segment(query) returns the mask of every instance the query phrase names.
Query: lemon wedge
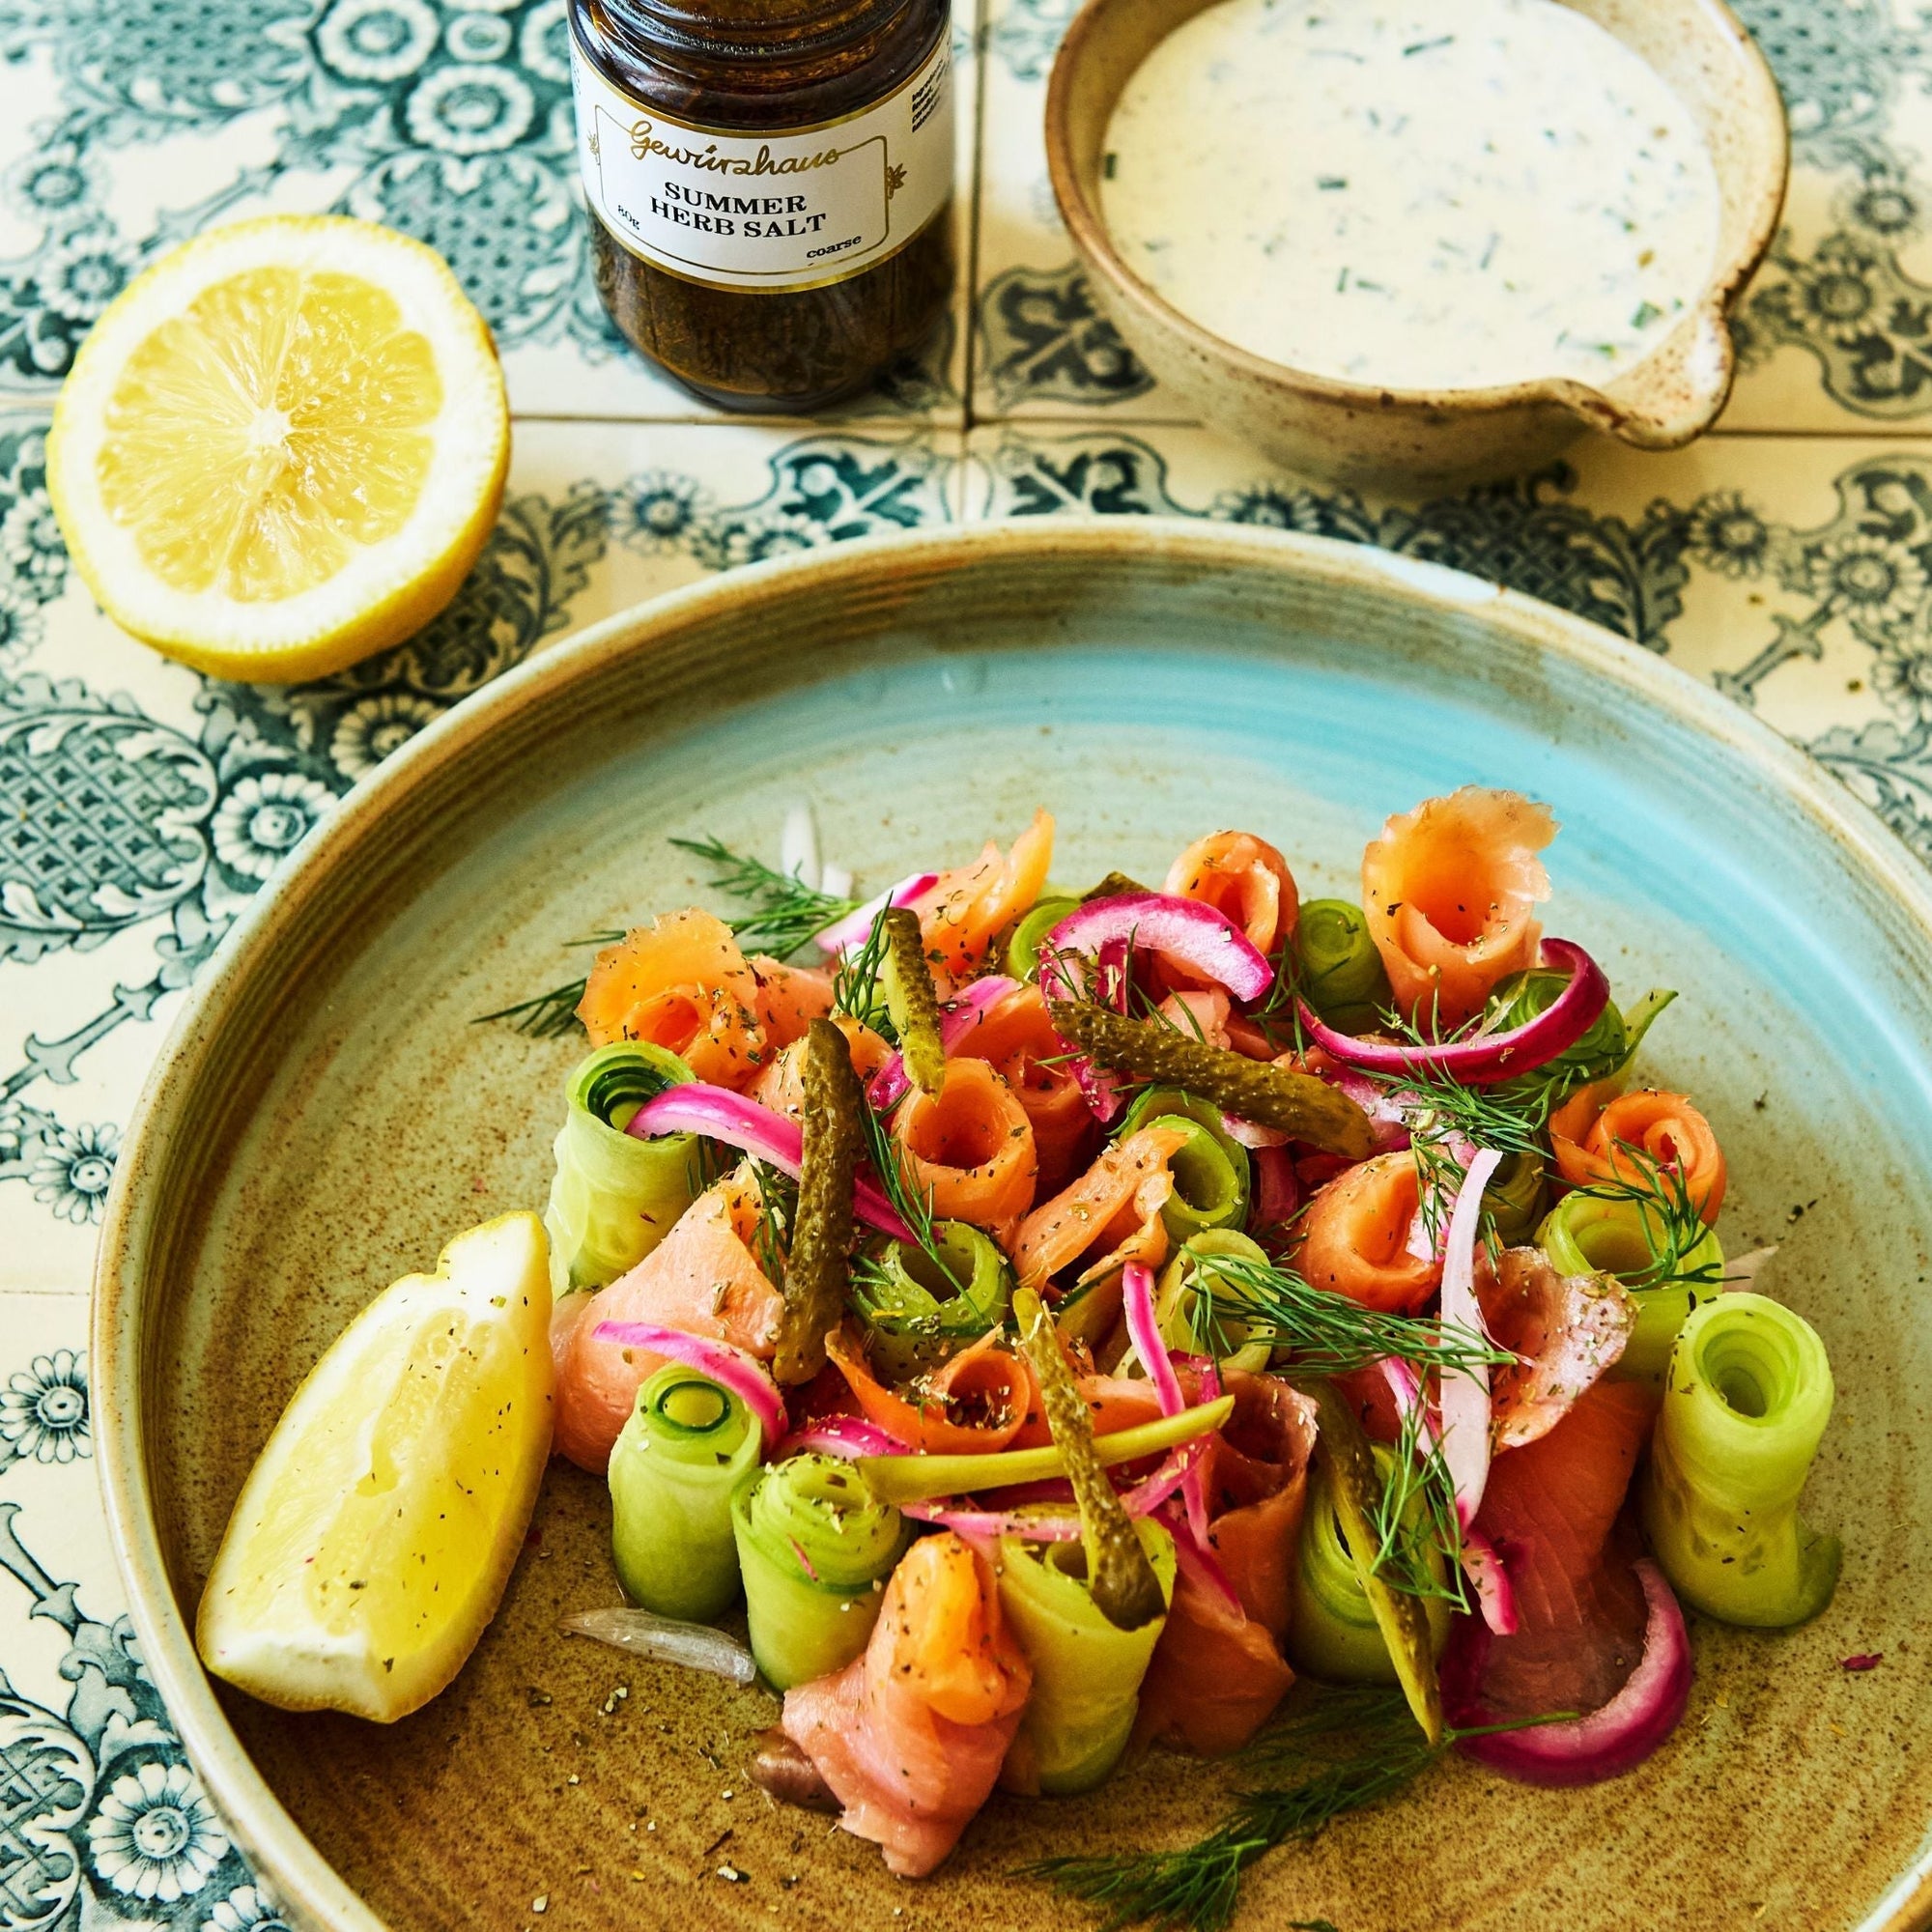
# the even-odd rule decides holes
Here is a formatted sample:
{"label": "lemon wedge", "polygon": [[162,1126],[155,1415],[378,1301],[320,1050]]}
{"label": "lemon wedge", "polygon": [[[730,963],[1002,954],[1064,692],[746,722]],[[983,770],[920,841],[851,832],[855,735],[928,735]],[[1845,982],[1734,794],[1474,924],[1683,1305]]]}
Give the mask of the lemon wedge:
{"label": "lemon wedge", "polygon": [[47,451],[48,489],[74,565],[108,616],[155,647],[215,676],[277,682],[329,673],[411,635],[449,603],[487,539],[501,498],[509,453],[509,411],[490,330],[436,252],[381,225],[341,217],[269,216],[210,231],[167,254],[129,284],[93,327],[56,402]]}
{"label": "lemon wedge", "polygon": [[553,1370],[548,1336],[551,1301],[545,1236],[535,1216],[519,1212],[489,1222],[451,1240],[433,1274],[405,1276],[373,1301],[321,1358],[276,1425],[238,1499],[200,1604],[196,1641],[207,1668],[262,1700],[289,1710],[331,1708],[379,1721],[394,1721],[429,1701],[455,1677],[495,1611],[523,1541],[550,1447]]}

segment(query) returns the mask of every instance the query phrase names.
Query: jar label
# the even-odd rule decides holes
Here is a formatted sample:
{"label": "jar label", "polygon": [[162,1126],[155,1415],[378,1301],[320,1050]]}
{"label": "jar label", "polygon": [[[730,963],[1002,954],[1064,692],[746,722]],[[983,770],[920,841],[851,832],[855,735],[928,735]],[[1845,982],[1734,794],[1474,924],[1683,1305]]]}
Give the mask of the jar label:
{"label": "jar label", "polygon": [[932,54],[892,94],[846,119],[766,134],[683,123],[639,102],[607,80],[584,55],[573,32],[571,57],[581,172],[591,209],[612,235],[637,255],[687,279],[724,288],[791,290],[837,282],[876,265],[908,243],[945,205],[952,188],[955,156],[950,39],[943,32]]}

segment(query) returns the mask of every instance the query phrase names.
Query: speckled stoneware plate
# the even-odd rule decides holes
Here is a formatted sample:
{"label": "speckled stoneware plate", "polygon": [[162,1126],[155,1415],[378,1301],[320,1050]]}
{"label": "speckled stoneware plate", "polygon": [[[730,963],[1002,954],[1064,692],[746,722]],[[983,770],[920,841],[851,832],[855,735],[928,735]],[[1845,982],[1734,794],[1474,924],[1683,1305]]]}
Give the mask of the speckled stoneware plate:
{"label": "speckled stoneware plate", "polygon": [[[694,884],[668,833],[771,851],[786,806],[811,799],[830,852],[873,882],[1013,832],[1042,801],[1060,816],[1060,877],[1152,871],[1204,828],[1254,825],[1291,853],[1305,891],[1351,892],[1359,848],[1388,810],[1469,780],[1523,787],[1559,811],[1551,928],[1589,944],[1624,989],[1681,987],[1646,1064],[1698,1093],[1733,1160],[1729,1242],[1783,1241],[1774,1284],[1824,1332],[1841,1390],[1806,1511],[1845,1539],[1838,1599],[1812,1627],[1770,1636],[1696,1627],[1697,1681],[1682,1731],[1634,1776],[1578,1794],[1528,1791],[1463,1762],[1250,1875],[1241,1924],[1324,1918],[1348,1932],[1700,1925],[1788,1932],[1915,1924],[1931,1895],[1932,1478],[1921,1451],[1932,1395],[1926,1234],[1932,1227],[1932,907],[1922,872],[1845,793],[1746,715],[1641,651],[1507,592],[1369,551],[1252,532],[1123,523],[1000,527],[834,551],[721,580],[611,622],[509,675],[412,743],[325,825],[200,981],[140,1111],[104,1238],[96,1310],[105,1486],[145,1656],[200,1768],[248,1850],[304,1924],[369,1928],[1075,1928],[1086,1915],[1008,1873],[1047,1849],[1178,1843],[1218,1815],[1229,1774],[1160,1754],[1084,1801],[991,1804],[934,1881],[905,1886],[822,1817],[774,1807],[747,1779],[748,1741],[775,1702],[552,1635],[557,1615],[615,1599],[600,1485],[557,1467],[498,1618],[453,1689],[397,1727],[278,1714],[211,1686],[194,1661],[187,1619],[241,1480],[297,1380],[357,1306],[469,1222],[543,1200],[569,1043],[534,1043],[471,1017],[557,980],[567,937],[687,900]],[[1868,1674],[1838,1667],[1854,1652],[1884,1653]]]}

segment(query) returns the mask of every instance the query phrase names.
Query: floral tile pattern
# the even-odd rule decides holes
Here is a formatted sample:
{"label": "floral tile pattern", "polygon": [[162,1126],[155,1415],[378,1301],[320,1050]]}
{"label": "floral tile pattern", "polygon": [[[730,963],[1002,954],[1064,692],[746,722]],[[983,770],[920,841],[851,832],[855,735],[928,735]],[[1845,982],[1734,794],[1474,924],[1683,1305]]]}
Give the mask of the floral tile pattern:
{"label": "floral tile pattern", "polygon": [[[1315,487],[1181,420],[1090,303],[1046,191],[1038,124],[1048,68],[1076,0],[992,0],[959,11],[962,291],[942,339],[839,417],[787,425],[722,421],[655,377],[614,339],[587,288],[560,57],[565,0],[0,0],[0,1932],[280,1932],[275,1909],[210,1806],[142,1668],[97,1504],[88,1406],[85,1283],[127,1118],[181,995],[254,895],[348,788],[461,697],[583,623],[710,573],[802,549],[967,518],[1168,514],[1255,524],[1381,545],[1499,580],[1608,626],[1716,684],[1811,750],[1932,864],[1932,16],[1907,0],[1739,0],[1787,91],[1798,164],[1783,231],[1741,315],[1745,369],[1721,433],[1668,458],[1586,442],[1536,476],[1417,501]],[[158,659],[109,625],[72,576],[46,500],[43,437],[52,394],[92,320],[145,259],[200,227],[263,209],[348,211],[396,222],[444,250],[497,331],[519,418],[509,497],[489,549],[451,609],[407,645],[320,684],[277,689],[222,684]]]}

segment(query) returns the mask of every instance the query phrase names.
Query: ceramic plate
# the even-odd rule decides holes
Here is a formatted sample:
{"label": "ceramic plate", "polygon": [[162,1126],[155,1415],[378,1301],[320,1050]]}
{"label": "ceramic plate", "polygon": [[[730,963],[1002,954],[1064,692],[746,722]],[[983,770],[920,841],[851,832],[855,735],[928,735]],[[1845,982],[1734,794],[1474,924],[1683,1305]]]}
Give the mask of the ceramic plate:
{"label": "ceramic plate", "polygon": [[1151,871],[1205,829],[1251,825],[1290,853],[1304,893],[1353,893],[1359,850],[1388,811],[1468,781],[1524,788],[1561,815],[1549,928],[1590,946],[1627,996],[1661,982],[1684,995],[1653,1035],[1645,1065],[1698,1094],[1731,1155],[1726,1244],[1783,1243],[1771,1282],[1825,1334],[1841,1394],[1806,1505],[1847,1550],[1836,1603],[1811,1627],[1767,1637],[1697,1626],[1697,1681],[1681,1733],[1634,1776],[1577,1794],[1528,1791],[1463,1762],[1250,1874],[1241,1924],[1325,1918],[1346,1932],[1423,1927],[1906,1926],[1921,1907],[1932,1802],[1932,1635],[1920,1605],[1932,1562],[1932,1484],[1919,1449],[1932,1398],[1932,1333],[1922,1318],[1932,1201],[1932,911],[1923,875],[1845,793],[1746,715],[1636,648],[1492,586],[1361,549],[1259,533],[1125,523],[1002,527],[844,549],[729,577],[611,622],[506,677],[410,744],[322,828],[201,980],[141,1109],[103,1241],[97,1309],[104,1478],[145,1655],[200,1768],[248,1850],[303,1920],[331,1928],[543,1927],[1077,1927],[1086,1914],[1008,1874],[1046,1850],[1179,1843],[1219,1816],[1230,1774],[1158,1754],[1084,1801],[991,1804],[937,1879],[910,1887],[822,1817],[773,1806],[746,1778],[750,1740],[776,1701],[552,1635],[558,1614],[615,1600],[600,1484],[557,1466],[497,1622],[452,1690],[399,1726],[277,1714],[210,1685],[193,1659],[187,1621],[233,1498],[284,1401],[352,1311],[470,1222],[543,1201],[571,1043],[530,1041],[473,1016],[567,977],[569,937],[689,900],[695,882],[672,833],[770,853],[790,804],[815,805],[826,850],[872,884],[1017,831],[1039,802],[1059,815],[1058,878]]}

